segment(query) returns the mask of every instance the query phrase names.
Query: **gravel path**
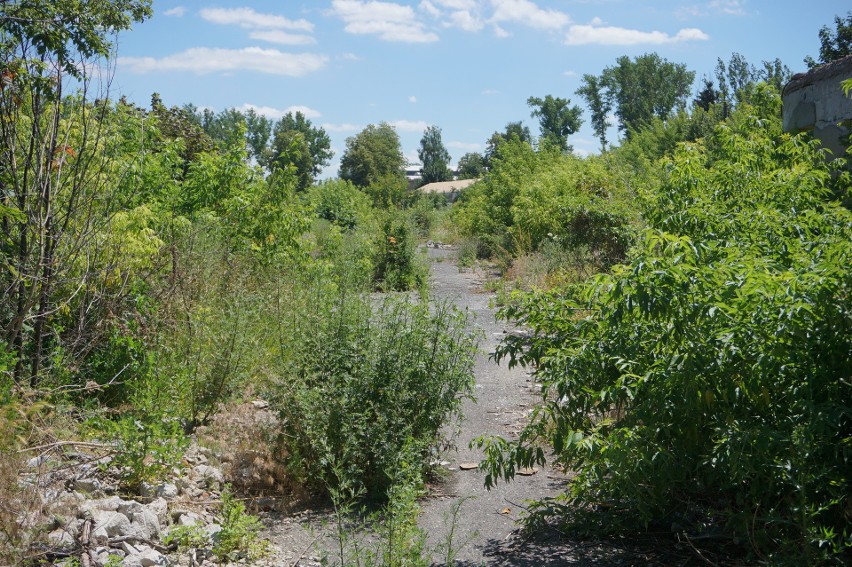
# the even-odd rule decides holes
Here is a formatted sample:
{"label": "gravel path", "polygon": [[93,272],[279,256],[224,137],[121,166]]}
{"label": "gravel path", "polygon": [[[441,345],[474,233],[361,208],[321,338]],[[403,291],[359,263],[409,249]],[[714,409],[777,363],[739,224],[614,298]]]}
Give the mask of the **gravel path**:
{"label": "gravel path", "polygon": [[[434,549],[446,544],[449,532],[453,527],[453,509],[458,508],[454,523],[453,546],[459,548],[455,558],[457,565],[534,565],[563,564],[567,558],[553,557],[553,550],[547,552],[519,539],[516,522],[527,500],[556,495],[564,488],[565,477],[546,466],[527,476],[518,476],[510,484],[502,483],[490,491],[484,488],[484,473],[477,470],[461,470],[459,465],[479,463],[483,455],[480,450],[468,448],[470,441],[483,434],[499,435],[505,438],[514,438],[537,399],[536,389],[527,371],[521,368],[508,369],[506,364],[498,365],[489,357],[509,328],[505,323],[496,321],[494,311],[489,305],[493,295],[482,291],[483,282],[490,276],[482,272],[458,270],[452,251],[429,249],[432,262],[432,290],[435,298],[445,298],[472,313],[474,325],[481,334],[480,352],[475,363],[476,401],[465,401],[464,420],[456,440],[457,450],[444,455],[449,478],[432,491],[432,496],[423,503],[420,525],[428,534],[427,547]],[[446,555],[433,557],[440,564],[445,562]]]}

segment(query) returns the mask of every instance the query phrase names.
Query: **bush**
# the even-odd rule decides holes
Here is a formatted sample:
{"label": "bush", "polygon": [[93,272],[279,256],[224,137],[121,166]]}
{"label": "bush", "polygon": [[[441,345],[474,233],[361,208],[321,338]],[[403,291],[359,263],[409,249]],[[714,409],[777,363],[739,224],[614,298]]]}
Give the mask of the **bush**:
{"label": "bush", "polygon": [[467,316],[444,304],[432,305],[411,303],[401,298],[388,297],[375,306],[359,295],[342,291],[338,297],[309,305],[313,315],[305,315],[291,340],[291,350],[286,356],[286,373],[279,384],[275,404],[282,417],[283,435],[288,441],[288,464],[297,476],[321,488],[351,487],[356,492],[364,487],[372,496],[381,498],[389,487],[393,465],[412,444],[418,456],[424,460],[446,422],[459,414],[461,401],[473,391],[472,363],[475,349],[474,340],[466,328]]}
{"label": "bush", "polygon": [[376,248],[374,281],[379,288],[386,291],[405,291],[425,286],[428,274],[428,269],[424,262],[418,259],[416,251],[416,232],[409,218],[401,212],[390,211],[383,222]]}
{"label": "bush", "polygon": [[543,385],[544,402],[516,443],[482,439],[488,450],[489,483],[513,476],[517,467],[544,460],[543,442],[552,445],[554,461],[578,473],[564,499],[573,504],[561,510],[576,519],[585,511],[608,509],[606,516],[583,516],[584,526],[597,525],[608,530],[628,530],[637,525],[679,526],[679,530],[740,544],[768,561],[810,564],[849,553],[850,461],[852,457],[852,386],[847,379],[852,360],[850,289],[852,285],[852,214],[826,199],[830,175],[818,152],[802,139],[776,135],[769,121],[741,120],[738,126],[717,128],[709,150],[700,145],[682,147],[669,167],[666,183],[647,199],[650,228],[630,263],[585,285],[521,298],[502,314],[532,328],[533,338],[506,343],[497,353],[517,363],[537,365],[536,375]]}

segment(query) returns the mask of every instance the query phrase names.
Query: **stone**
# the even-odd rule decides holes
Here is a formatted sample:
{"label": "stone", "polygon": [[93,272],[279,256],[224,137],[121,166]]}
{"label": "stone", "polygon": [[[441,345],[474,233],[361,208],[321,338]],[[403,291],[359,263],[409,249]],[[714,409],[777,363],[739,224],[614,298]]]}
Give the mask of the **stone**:
{"label": "stone", "polygon": [[130,554],[124,558],[123,565],[126,567],[144,567],[167,566],[171,564],[168,557],[152,548],[145,546],[140,546],[137,553]]}
{"label": "stone", "polygon": [[203,523],[202,519],[197,513],[189,511],[181,512],[179,516],[177,516],[177,524],[181,526],[192,526],[197,525]]}
{"label": "stone", "polygon": [[157,516],[154,512],[144,507],[139,511],[132,513],[131,520],[132,529],[136,536],[145,540],[152,541],[158,538],[160,533],[160,524]]}
{"label": "stone", "polygon": [[147,508],[157,516],[157,518],[161,525],[168,523],[168,502],[163,498],[158,498],[147,505]]}
{"label": "stone", "polygon": [[257,409],[266,409],[269,407],[269,403],[267,401],[263,400],[255,400],[251,402],[252,406]]}
{"label": "stone", "polygon": [[163,483],[156,485],[152,485],[146,482],[143,482],[140,488],[140,495],[146,498],[163,498],[167,500],[174,500],[178,495],[178,488],[175,484],[169,483]]}
{"label": "stone", "polygon": [[70,531],[62,528],[59,528],[49,533],[47,538],[50,543],[50,547],[56,551],[65,552],[71,552],[76,546],[76,538]]}
{"label": "stone", "polygon": [[113,511],[99,511],[93,515],[95,524],[92,534],[92,538],[97,544],[106,545],[111,538],[133,535],[134,533],[131,523],[127,516],[119,512]]}
{"label": "stone", "polygon": [[98,478],[81,478],[74,481],[74,490],[80,492],[91,494],[103,493],[103,484]]}
{"label": "stone", "polygon": [[192,469],[193,476],[196,480],[196,485],[201,486],[205,486],[211,489],[219,489],[224,483],[224,477],[222,471],[215,467],[207,465],[201,464]]}

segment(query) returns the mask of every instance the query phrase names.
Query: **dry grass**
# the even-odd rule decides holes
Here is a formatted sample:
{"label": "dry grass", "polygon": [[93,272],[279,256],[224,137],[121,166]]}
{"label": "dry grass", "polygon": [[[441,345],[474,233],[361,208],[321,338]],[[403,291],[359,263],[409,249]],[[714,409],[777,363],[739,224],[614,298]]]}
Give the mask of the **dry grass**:
{"label": "dry grass", "polygon": [[254,495],[267,495],[287,493],[294,488],[287,475],[283,463],[283,450],[278,438],[280,430],[278,419],[274,412],[265,407],[259,407],[252,402],[225,404],[211,420],[210,424],[198,429],[198,440],[201,445],[208,447],[218,454],[226,480],[238,493]]}

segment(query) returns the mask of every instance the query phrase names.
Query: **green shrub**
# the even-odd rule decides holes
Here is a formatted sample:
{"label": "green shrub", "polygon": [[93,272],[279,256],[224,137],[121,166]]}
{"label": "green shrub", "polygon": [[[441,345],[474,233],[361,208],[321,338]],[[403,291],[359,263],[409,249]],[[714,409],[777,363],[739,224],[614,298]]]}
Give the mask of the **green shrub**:
{"label": "green shrub", "polygon": [[416,245],[416,233],[409,218],[404,214],[398,211],[390,211],[383,222],[376,248],[374,281],[379,288],[386,291],[405,291],[425,287],[428,275],[428,268],[424,261],[417,256]]}
{"label": "green shrub", "polygon": [[214,543],[213,552],[220,562],[227,560],[235,560],[235,555],[250,560],[257,560],[268,553],[268,542],[260,538],[259,533],[263,526],[257,517],[246,513],[245,504],[234,498],[229,486],[222,492],[221,517],[221,530],[213,536]]}
{"label": "green shrub", "polygon": [[[849,300],[852,283],[852,214],[826,199],[830,175],[819,154],[804,139],[778,135],[772,121],[741,119],[734,127],[717,128],[708,150],[700,144],[681,148],[668,168],[666,183],[646,198],[650,228],[630,263],[586,284],[551,293],[521,297],[502,314],[530,326],[534,337],[507,342],[497,353],[515,363],[536,365],[536,378],[542,382],[544,400],[517,443],[482,439],[488,454],[488,483],[513,476],[517,467],[543,461],[549,443],[554,461],[577,472],[562,507],[542,504],[540,509],[560,512],[610,531],[657,524],[734,543],[773,563],[811,564],[849,553],[850,462],[852,458],[852,389],[847,376],[852,363],[852,310]],[[598,509],[610,514],[582,514]]]}
{"label": "green shrub", "polygon": [[467,316],[446,305],[414,304],[402,298],[388,297],[376,306],[361,296],[344,290],[335,298],[312,296],[308,313],[291,332],[285,370],[275,403],[282,417],[284,439],[288,440],[289,464],[295,475],[321,488],[350,487],[355,493],[364,487],[372,496],[382,498],[391,483],[390,471],[404,449],[413,443],[415,452],[424,460],[446,422],[459,414],[462,397],[471,395],[473,382],[471,371],[475,342],[466,328]]}

